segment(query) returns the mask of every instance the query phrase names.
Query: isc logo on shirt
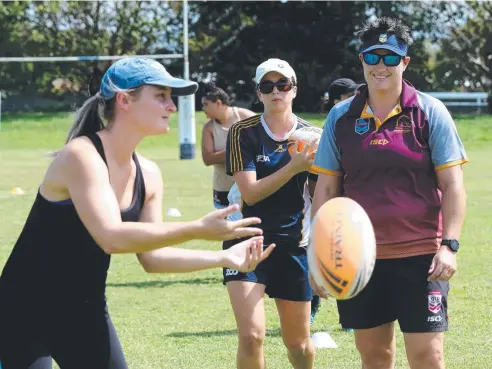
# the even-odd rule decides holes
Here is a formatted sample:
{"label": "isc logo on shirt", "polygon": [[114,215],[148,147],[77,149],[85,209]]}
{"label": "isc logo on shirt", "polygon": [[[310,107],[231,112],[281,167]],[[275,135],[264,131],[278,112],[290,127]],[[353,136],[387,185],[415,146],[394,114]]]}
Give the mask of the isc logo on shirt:
{"label": "isc logo on shirt", "polygon": [[386,139],[373,139],[370,141],[370,145],[383,145],[383,146],[389,143],[390,142]]}

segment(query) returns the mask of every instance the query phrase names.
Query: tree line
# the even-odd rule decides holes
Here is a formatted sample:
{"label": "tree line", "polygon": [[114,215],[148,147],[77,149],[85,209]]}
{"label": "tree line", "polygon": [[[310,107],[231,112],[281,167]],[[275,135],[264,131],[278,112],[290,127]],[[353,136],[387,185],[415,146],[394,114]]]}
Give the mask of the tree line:
{"label": "tree line", "polygon": [[[292,64],[298,76],[299,94],[294,105],[297,111],[317,111],[323,94],[332,80],[341,77],[351,78],[358,82],[364,81],[359,59],[357,31],[365,20],[382,15],[400,18],[412,28],[415,42],[410,50],[411,62],[405,76],[419,89],[425,91],[485,91],[492,95],[492,3],[486,2],[291,2],[224,2],[190,2],[189,32],[190,73],[202,86],[198,93],[197,103],[208,82],[223,87],[237,99],[253,108],[256,101],[253,82],[254,71],[258,64],[270,57],[282,58]],[[0,57],[35,56],[160,54],[182,53],[183,28],[182,23],[182,3],[170,1],[99,2],[71,1],[2,1],[0,5]],[[85,62],[0,63],[0,90],[9,95],[35,94],[41,96],[62,99],[69,95],[86,96],[94,90],[110,61],[83,61]],[[170,59],[162,61],[173,75],[182,75],[183,67],[182,60]]]}

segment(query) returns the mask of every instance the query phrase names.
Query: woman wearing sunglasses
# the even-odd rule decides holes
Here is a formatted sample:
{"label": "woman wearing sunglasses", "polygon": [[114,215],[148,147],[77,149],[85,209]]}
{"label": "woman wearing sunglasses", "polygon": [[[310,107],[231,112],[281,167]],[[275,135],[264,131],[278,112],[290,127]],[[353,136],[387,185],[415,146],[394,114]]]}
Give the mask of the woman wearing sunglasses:
{"label": "woman wearing sunglasses", "polygon": [[[309,284],[306,250],[309,227],[310,200],[309,187],[314,188],[316,176],[308,178],[308,170],[314,158],[314,153],[308,154],[309,146],[299,153],[296,146],[291,157],[287,145],[289,136],[298,129],[313,126],[292,113],[292,103],[297,93],[295,72],[287,62],[279,59],[269,59],[257,67],[255,79],[258,99],[264,104],[264,113],[234,124],[229,131],[226,156],[226,168],[229,175],[233,175],[243,201],[242,213],[246,217],[255,215],[262,219],[261,225],[266,242],[277,244],[271,255],[252,273],[242,273],[232,269],[224,269],[224,283],[227,287],[237,324],[239,339],[237,357],[237,367],[241,369],[255,369],[266,368],[263,352],[263,343],[265,336],[265,322],[264,301],[265,293],[275,300],[280,319],[283,342],[287,348],[289,360],[294,368],[303,369],[313,368],[314,350],[310,338],[310,302],[312,298],[312,290]],[[224,242],[223,248],[227,249],[239,241]]]}
{"label": "woman wearing sunglasses", "polygon": [[[443,104],[438,100],[417,90],[402,77],[410,61],[407,51],[412,42],[409,28],[396,19],[381,18],[365,25],[360,34],[362,45],[360,56],[367,85],[359,89],[360,93],[334,107],[328,116],[313,167],[320,173],[313,201],[313,215],[327,200],[342,194],[357,201],[367,212],[373,224],[377,242],[377,260],[371,280],[359,295],[349,300],[337,301],[342,327],[355,328],[355,341],[365,369],[394,369],[396,350],[394,324],[397,320],[403,334],[408,362],[411,369],[441,369],[445,368],[443,348],[444,332],[448,327],[448,302],[449,280],[456,271],[456,254],[465,212],[465,195],[462,166],[468,159],[451,116]],[[314,289],[326,296],[322,290],[313,284]]]}

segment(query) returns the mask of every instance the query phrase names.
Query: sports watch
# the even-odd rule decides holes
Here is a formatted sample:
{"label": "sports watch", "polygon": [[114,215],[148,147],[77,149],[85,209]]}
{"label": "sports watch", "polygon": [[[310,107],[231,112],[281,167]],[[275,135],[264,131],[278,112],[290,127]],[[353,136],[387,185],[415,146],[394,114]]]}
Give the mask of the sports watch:
{"label": "sports watch", "polygon": [[441,243],[442,246],[446,246],[452,251],[456,253],[457,252],[459,248],[459,244],[458,240],[452,239],[443,239]]}

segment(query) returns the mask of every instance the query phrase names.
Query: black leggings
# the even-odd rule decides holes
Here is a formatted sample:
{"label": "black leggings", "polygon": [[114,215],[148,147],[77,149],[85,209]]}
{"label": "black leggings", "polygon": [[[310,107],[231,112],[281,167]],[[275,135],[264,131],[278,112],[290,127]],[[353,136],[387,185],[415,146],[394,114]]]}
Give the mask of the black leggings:
{"label": "black leggings", "polygon": [[74,309],[64,309],[56,308],[44,310],[45,314],[39,314],[39,310],[34,311],[25,307],[15,310],[1,308],[2,314],[0,318],[0,362],[3,369],[52,369],[52,360],[55,360],[61,369],[128,369],[115,329],[104,305],[87,303]]}

